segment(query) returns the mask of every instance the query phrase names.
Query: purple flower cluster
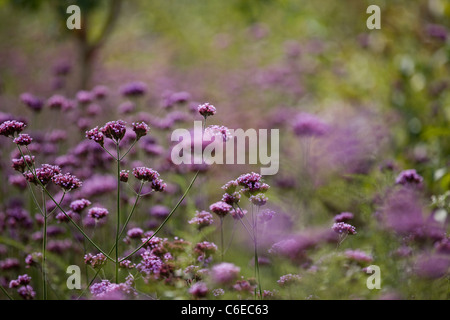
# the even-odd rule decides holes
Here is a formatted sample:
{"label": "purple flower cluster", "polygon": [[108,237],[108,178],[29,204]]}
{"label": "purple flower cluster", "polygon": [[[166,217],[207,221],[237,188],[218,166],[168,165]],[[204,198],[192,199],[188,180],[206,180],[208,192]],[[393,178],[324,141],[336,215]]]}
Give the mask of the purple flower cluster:
{"label": "purple flower cluster", "polygon": [[423,182],[423,178],[418,174],[417,173],[415,169],[409,169],[403,171],[397,176],[396,180],[396,184],[407,185],[419,185]]}
{"label": "purple flower cluster", "polygon": [[297,116],[293,125],[294,133],[298,136],[305,136],[309,137],[318,136],[323,136],[328,130],[328,126],[320,119],[316,116],[312,114],[306,113],[302,113]]}
{"label": "purple flower cluster", "polygon": [[118,120],[116,121],[110,121],[108,122],[100,129],[103,135],[108,138],[113,140],[114,141],[118,142],[124,138],[126,131],[126,123],[122,120]]}
{"label": "purple flower cluster", "polygon": [[332,227],[333,231],[334,231],[339,234],[348,234],[353,235],[357,233],[355,227],[349,224],[342,222],[337,222],[339,223],[334,223]]}
{"label": "purple flower cluster", "polygon": [[137,81],[135,82],[131,82],[124,85],[120,88],[120,91],[122,95],[129,97],[136,97],[141,96],[145,94],[147,90],[147,86],[146,84],[142,82]]}
{"label": "purple flower cluster", "polygon": [[30,93],[27,92],[22,94],[21,93],[20,98],[21,102],[23,103],[33,111],[38,112],[42,110],[44,104],[42,100],[34,95]]}
{"label": "purple flower cluster", "polygon": [[224,217],[232,210],[232,206],[223,201],[219,201],[219,202],[214,203],[209,207],[211,211],[220,217]]}
{"label": "purple flower cluster", "polygon": [[13,169],[22,173],[29,167],[31,168],[34,164],[35,160],[35,157],[33,156],[31,157],[27,155],[23,156],[25,157],[21,157],[17,159],[12,159],[12,167]]}
{"label": "purple flower cluster", "polygon": [[65,173],[67,174],[58,174],[52,177],[52,180],[54,184],[62,188],[65,192],[77,189],[82,186],[82,182],[76,177],[69,173]]}
{"label": "purple flower cluster", "polygon": [[136,267],[139,271],[147,275],[153,275],[158,276],[163,266],[163,261],[156,255],[152,252],[154,250],[145,250],[141,255],[142,259],[141,261]]}
{"label": "purple flower cluster", "polygon": [[201,298],[206,296],[207,295],[209,290],[207,286],[204,282],[196,282],[188,290],[190,294],[197,298]]}
{"label": "purple flower cluster", "polygon": [[204,103],[204,104],[198,106],[198,111],[205,119],[210,116],[212,116],[216,114],[216,108],[212,105],[208,103]]}
{"label": "purple flower cluster", "polygon": [[159,178],[159,173],[155,170],[150,168],[144,167],[136,167],[134,168],[133,169],[133,174],[137,179],[142,181],[145,182],[151,182],[151,187],[154,191],[158,191],[160,192],[165,190],[166,186],[162,179]]}
{"label": "purple flower cluster", "polygon": [[297,283],[301,280],[301,276],[297,274],[288,274],[281,276],[279,280],[277,280],[277,282],[281,287],[289,285],[296,283]]}
{"label": "purple flower cluster", "polygon": [[14,138],[13,142],[17,144],[18,145],[22,146],[26,146],[30,144],[33,140],[31,136],[27,134],[19,134],[18,137]]}
{"label": "purple flower cluster", "polygon": [[348,212],[342,212],[334,217],[334,220],[336,223],[341,222],[348,222],[348,221],[353,219],[354,217],[354,215],[352,213]]}
{"label": "purple flower cluster", "polygon": [[86,132],[86,138],[90,140],[92,140],[96,142],[101,146],[105,145],[104,144],[104,136],[101,130],[98,126]]}
{"label": "purple flower cluster", "polygon": [[90,253],[89,253],[84,256],[84,263],[89,265],[94,268],[97,268],[101,266],[105,263],[107,258],[106,257],[104,254],[100,253],[93,255]]}
{"label": "purple flower cluster", "polygon": [[57,175],[61,174],[61,169],[59,166],[47,164],[42,164],[41,167],[34,170],[34,174],[30,171],[24,172],[24,175],[26,179],[30,182],[35,184],[38,185],[38,181],[39,181],[45,186]]}
{"label": "purple flower cluster", "polygon": [[201,229],[210,225],[213,223],[213,217],[210,212],[204,211],[196,211],[195,217],[188,221],[189,224],[195,224],[197,225],[199,229]]}
{"label": "purple flower cluster", "polygon": [[119,300],[135,298],[138,295],[136,291],[133,287],[134,280],[130,275],[124,283],[115,284],[117,283],[112,283],[108,280],[103,280],[99,283],[95,283],[90,287],[90,291],[94,298],[98,300]]}
{"label": "purple flower cluster", "polygon": [[373,261],[373,257],[370,255],[361,250],[352,250],[348,249],[350,250],[346,250],[344,254],[348,259],[361,263],[369,263]]}
{"label": "purple flower cluster", "polygon": [[89,200],[85,199],[80,199],[73,201],[70,203],[70,207],[73,212],[80,213],[86,208],[92,204]]}
{"label": "purple flower cluster", "polygon": [[226,284],[228,284],[233,281],[238,277],[240,270],[240,268],[235,265],[231,263],[224,262],[213,266],[211,270],[212,272],[212,276],[213,280],[217,283]]}
{"label": "purple flower cluster", "polygon": [[23,130],[26,126],[26,124],[20,121],[13,120],[9,120],[0,124],[0,135],[2,135],[8,137],[13,137],[23,131]]}
{"label": "purple flower cluster", "polygon": [[96,220],[100,220],[104,218],[109,215],[109,211],[105,208],[98,207],[94,207],[88,210],[88,216]]}
{"label": "purple flower cluster", "polygon": [[150,131],[150,127],[144,122],[135,122],[137,123],[132,123],[132,128],[136,135],[136,140],[138,140],[142,137],[146,135]]}

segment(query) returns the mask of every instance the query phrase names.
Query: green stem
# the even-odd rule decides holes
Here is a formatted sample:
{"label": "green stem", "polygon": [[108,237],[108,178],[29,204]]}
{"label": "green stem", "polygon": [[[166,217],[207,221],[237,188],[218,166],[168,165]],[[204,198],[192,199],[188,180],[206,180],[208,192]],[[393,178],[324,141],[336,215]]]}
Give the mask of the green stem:
{"label": "green stem", "polygon": [[111,261],[116,261],[113,259],[96,244],[82,229],[65,211],[60,205],[52,196],[46,188],[42,183],[37,177],[28,164],[25,160],[24,155],[20,147],[18,145],[17,147],[23,159],[24,160],[28,170],[33,173],[35,179],[37,183],[42,189],[45,193],[55,204],[58,208],[69,220],[86,239],[100,252],[105,255],[105,257]]}
{"label": "green stem", "polygon": [[42,205],[44,216],[43,235],[42,252],[43,256],[42,265],[43,290],[43,299],[47,301],[47,293],[48,295],[47,286],[47,278],[46,261],[46,257],[47,235],[47,221],[48,217],[47,212],[45,198],[45,194],[46,193],[42,192],[42,199],[43,203]]}
{"label": "green stem", "polygon": [[9,300],[14,300],[8,293],[2,285],[0,285],[0,290],[6,295]]}
{"label": "green stem", "polygon": [[133,255],[146,245],[153,237],[157,235],[164,225],[169,221],[171,217],[180,205],[185,198],[192,187],[199,174],[200,171],[197,171],[194,176],[185,192],[182,196],[166,218],[160,225],[152,235],[142,244],[127,256],[120,260],[120,262],[125,260],[132,256]]}
{"label": "green stem", "polygon": [[118,141],[116,145],[117,157],[117,216],[116,229],[115,250],[115,271],[116,283],[119,283],[119,248],[118,248],[120,229],[120,150]]}
{"label": "green stem", "polygon": [[221,239],[221,260],[223,263],[224,257],[224,243],[223,226],[223,217],[220,217],[220,223]]}

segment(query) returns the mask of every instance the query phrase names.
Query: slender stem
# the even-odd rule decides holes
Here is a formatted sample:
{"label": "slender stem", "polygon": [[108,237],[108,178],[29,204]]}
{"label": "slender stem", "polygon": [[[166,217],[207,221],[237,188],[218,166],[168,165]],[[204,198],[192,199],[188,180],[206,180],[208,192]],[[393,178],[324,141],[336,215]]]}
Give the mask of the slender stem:
{"label": "slender stem", "polygon": [[185,198],[192,187],[199,174],[199,169],[195,174],[184,194],[182,196],[166,218],[160,225],[156,230],[148,239],[132,252],[128,255],[120,260],[120,262],[125,260],[132,256],[133,255],[146,245],[153,237],[157,235],[164,225],[169,221],[171,217],[180,205]]}
{"label": "slender stem", "polygon": [[0,286],[0,290],[6,295],[9,300],[14,300],[8,293],[5,288],[1,285]]}
{"label": "slender stem", "polygon": [[46,257],[47,235],[47,220],[48,218],[47,211],[45,203],[45,194],[42,190],[42,199],[43,203],[42,205],[44,216],[43,235],[42,252],[43,256],[42,265],[43,290],[43,299],[47,301],[47,278],[46,261]]}
{"label": "slender stem", "polygon": [[115,250],[115,271],[116,283],[119,283],[119,248],[118,248],[120,229],[120,149],[118,141],[116,145],[117,157],[117,216],[116,229]]}
{"label": "slender stem", "polygon": [[125,153],[126,154],[124,154],[119,158],[117,159],[122,160],[123,160],[125,156],[129,153],[137,142],[138,140],[136,139]]}
{"label": "slender stem", "polygon": [[60,205],[52,196],[46,188],[42,183],[37,177],[28,164],[25,160],[24,155],[20,147],[18,146],[17,146],[20,153],[29,171],[32,172],[37,183],[51,200],[55,203],[58,208],[69,220],[86,239],[100,252],[105,255],[105,257],[111,261],[116,261],[113,259],[100,248],[82,229],[65,211]]}
{"label": "slender stem", "polygon": [[223,263],[224,257],[224,243],[223,226],[223,217],[220,217],[220,224],[221,240],[221,260]]}

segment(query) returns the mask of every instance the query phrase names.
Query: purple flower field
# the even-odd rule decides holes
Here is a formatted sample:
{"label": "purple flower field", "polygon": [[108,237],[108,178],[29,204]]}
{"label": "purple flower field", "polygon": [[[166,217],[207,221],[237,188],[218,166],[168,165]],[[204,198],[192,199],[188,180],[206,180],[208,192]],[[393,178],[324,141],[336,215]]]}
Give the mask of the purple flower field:
{"label": "purple flower field", "polygon": [[370,30],[366,25],[368,4],[356,0],[340,1],[254,1],[122,1],[74,1],[80,10],[80,28],[69,28],[70,14],[64,1],[0,1],[0,204],[0,300],[403,300],[450,300],[450,36],[450,4],[445,0],[383,2],[381,6],[381,29]]}

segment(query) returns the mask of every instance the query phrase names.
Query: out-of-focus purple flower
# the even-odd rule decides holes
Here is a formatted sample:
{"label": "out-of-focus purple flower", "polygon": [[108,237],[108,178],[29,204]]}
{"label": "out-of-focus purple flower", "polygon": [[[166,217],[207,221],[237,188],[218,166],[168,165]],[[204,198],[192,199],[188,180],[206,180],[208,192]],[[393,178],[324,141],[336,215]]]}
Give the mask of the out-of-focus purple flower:
{"label": "out-of-focus purple flower", "polygon": [[348,222],[348,221],[353,219],[354,217],[354,215],[352,213],[348,212],[342,212],[334,217],[334,221],[337,222]]}
{"label": "out-of-focus purple flower", "polygon": [[410,169],[402,171],[397,177],[396,180],[396,184],[407,185],[419,185],[422,183],[423,179],[416,171],[415,169]]}
{"label": "out-of-focus purple flower", "polygon": [[72,109],[73,109],[73,102],[61,95],[55,94],[48,99],[46,103],[50,109],[57,109],[65,111]]}
{"label": "out-of-focus purple flower", "polygon": [[442,41],[446,41],[448,35],[448,31],[446,27],[441,25],[435,24],[428,24],[426,27],[426,33],[431,37],[436,38]]}
{"label": "out-of-focus purple flower", "polygon": [[206,128],[204,134],[204,139],[211,141],[213,137],[220,137],[225,142],[231,139],[232,137],[230,131],[227,127],[223,126],[215,125],[211,125]]}
{"label": "out-of-focus purple flower", "polygon": [[146,135],[150,131],[150,127],[144,122],[135,122],[137,123],[132,123],[133,131],[135,132],[136,136],[136,140],[138,140],[142,137]]}
{"label": "out-of-focus purple flower", "polygon": [[17,291],[18,293],[23,299],[28,300],[32,300],[36,295],[36,294],[33,288],[29,285],[27,285],[20,287]]}
{"label": "out-of-focus purple flower", "polygon": [[418,257],[416,262],[415,269],[416,273],[420,276],[426,278],[435,279],[443,277],[449,274],[450,262],[450,255],[434,254],[423,254]]}
{"label": "out-of-focus purple flower", "polygon": [[85,208],[91,205],[91,203],[89,200],[85,199],[79,199],[72,202],[71,202],[70,206],[71,210],[77,213],[81,213]]}
{"label": "out-of-focus purple flower", "polygon": [[109,216],[109,211],[105,208],[98,207],[94,207],[90,209],[89,209],[88,213],[89,217],[90,217],[96,220],[99,220],[105,218],[108,214]]}
{"label": "out-of-focus purple flower", "polygon": [[239,192],[235,192],[231,194],[227,193],[225,193],[222,197],[222,201],[228,204],[233,206],[235,204],[239,203],[240,199],[241,196]]}
{"label": "out-of-focus purple flower", "polygon": [[206,296],[209,290],[208,289],[207,285],[203,282],[195,282],[189,289],[189,293],[195,297],[197,298],[201,298]]}
{"label": "out-of-focus purple flower", "polygon": [[242,219],[248,212],[244,209],[233,209],[230,211],[230,215],[231,215],[233,219],[238,220]]}
{"label": "out-of-focus purple flower", "polygon": [[326,134],[328,130],[328,126],[321,119],[316,116],[312,114],[306,113],[300,113],[296,118],[293,124],[293,128],[294,132],[297,136],[306,136],[311,137],[316,136],[322,136]]}
{"label": "out-of-focus purple flower", "polygon": [[142,259],[141,261],[136,267],[140,272],[145,274],[148,275],[153,275],[151,274],[158,276],[163,266],[163,263],[161,259],[152,252],[152,250],[145,250],[141,255]]}
{"label": "out-of-focus purple flower", "polygon": [[47,164],[42,164],[41,167],[34,170],[35,175],[33,173],[29,171],[25,172],[24,173],[25,178],[30,182],[35,184],[38,185],[38,180],[37,182],[36,177],[44,186],[48,184],[52,179],[55,176],[60,174],[62,169],[58,166]]}
{"label": "out-of-focus purple flower", "polygon": [[281,286],[283,287],[289,285],[297,283],[301,280],[301,276],[297,274],[288,274],[281,276],[279,280],[277,280],[277,283]]}
{"label": "out-of-focus purple flower", "polygon": [[0,261],[0,269],[4,271],[8,270],[15,269],[19,268],[20,266],[19,260],[18,260],[14,258],[7,258],[7,259]]}
{"label": "out-of-focus purple flower", "polygon": [[369,263],[373,261],[373,257],[370,255],[361,250],[352,250],[348,249],[350,250],[346,250],[344,254],[348,259],[361,263]]}
{"label": "out-of-focus purple flower", "polygon": [[26,274],[22,275],[18,275],[20,276],[15,280],[12,280],[9,285],[9,288],[15,288],[21,285],[27,285],[30,283],[31,279],[31,277]]}
{"label": "out-of-focus purple flower", "polygon": [[31,157],[27,155],[23,156],[25,157],[21,157],[17,159],[12,159],[12,168],[15,170],[23,173],[29,166],[30,168],[34,165],[35,159],[35,157],[33,156]]}
{"label": "out-of-focus purple flower", "polygon": [[120,181],[123,182],[128,182],[129,176],[129,170],[121,170],[120,175]]}
{"label": "out-of-focus purple flower", "polygon": [[437,253],[450,255],[450,239],[448,236],[447,238],[443,238],[443,239],[439,241],[434,244],[434,247]]}
{"label": "out-of-focus purple flower", "polygon": [[21,102],[23,103],[32,110],[36,112],[38,112],[42,110],[44,104],[42,100],[39,98],[30,93],[22,93],[20,97]]}
{"label": "out-of-focus purple flower", "polygon": [[76,97],[77,101],[82,104],[87,104],[91,103],[94,99],[94,96],[91,91],[90,93],[89,91],[82,90],[78,92],[77,91]]}
{"label": "out-of-focus purple flower", "polygon": [[214,243],[206,241],[204,241],[196,244],[194,248],[194,253],[198,255],[199,256],[210,256],[216,252],[217,251],[217,247]]}
{"label": "out-of-focus purple flower", "polygon": [[162,219],[166,218],[169,214],[170,213],[170,209],[166,206],[162,205],[156,205],[152,207],[151,207],[149,211],[150,215],[151,215],[157,218]]}
{"label": "out-of-focus purple flower", "polygon": [[201,229],[210,225],[213,223],[213,217],[210,212],[204,211],[197,211],[195,215],[192,219],[187,222],[190,224],[195,224],[197,225],[199,229]]}
{"label": "out-of-focus purple flower", "polygon": [[215,203],[214,203],[209,207],[212,212],[223,218],[224,217],[232,210],[232,206],[222,201],[220,201]]}
{"label": "out-of-focus purple flower", "polygon": [[142,229],[140,228],[133,228],[129,230],[128,229],[127,236],[131,239],[140,238],[142,237],[144,233]]}
{"label": "out-of-focus purple flower", "polygon": [[96,142],[102,146],[103,148],[104,144],[104,136],[98,126],[88,131],[86,131],[86,138],[87,138]]}
{"label": "out-of-focus purple flower", "polygon": [[136,81],[137,82],[131,82],[124,85],[120,88],[120,93],[124,96],[132,97],[136,97],[141,96],[145,94],[147,90],[147,86],[145,83]]}
{"label": "out-of-focus purple flower", "polygon": [[80,179],[69,173],[65,173],[67,174],[58,174],[52,177],[52,180],[54,184],[60,187],[66,191],[66,192],[69,191],[77,189],[82,186],[82,183]]}
{"label": "out-of-focus purple flower", "polygon": [[[73,211],[69,210],[68,212],[67,210],[65,215],[63,212],[59,212],[55,217],[58,222],[60,223],[69,222],[70,220],[71,219],[73,220],[77,219],[78,215],[76,215]],[[70,217],[70,219],[68,218]]]}
{"label": "out-of-focus purple flower", "polygon": [[251,203],[257,206],[262,206],[266,204],[268,200],[268,199],[264,194],[260,193],[259,194],[250,196],[249,199]]}
{"label": "out-of-focus purple flower", "polygon": [[93,267],[94,268],[100,267],[101,266],[105,263],[107,258],[106,257],[104,254],[100,253],[94,255],[90,253],[89,253],[84,256],[84,263]]}
{"label": "out-of-focus purple flower", "polygon": [[238,185],[238,182],[235,180],[231,180],[221,187],[225,192],[229,194],[233,194],[235,192]]}
{"label": "out-of-focus purple flower", "polygon": [[212,267],[212,277],[215,282],[218,283],[226,284],[231,282],[235,280],[238,276],[240,271],[240,268],[235,265],[231,263],[223,262]]}
{"label": "out-of-focus purple flower", "polygon": [[214,289],[212,292],[215,297],[222,296],[226,293],[225,292],[222,288],[216,288],[218,289]]}
{"label": "out-of-focus purple flower", "polygon": [[260,223],[265,223],[271,220],[275,214],[274,211],[267,209],[258,214],[257,218]]}
{"label": "out-of-focus purple flower", "polygon": [[126,123],[122,120],[118,120],[116,121],[112,121],[108,122],[100,129],[104,136],[116,142],[118,142],[125,136],[126,130]]}
{"label": "out-of-focus purple flower", "polygon": [[69,61],[65,60],[60,60],[55,63],[53,67],[53,72],[55,75],[62,76],[69,74],[72,68],[71,64]]}
{"label": "out-of-focus purple flower", "polygon": [[116,284],[112,283],[108,280],[103,280],[99,283],[95,283],[90,287],[90,291],[94,298],[98,300],[123,300],[137,297],[137,291],[132,287],[133,282],[132,279],[127,277],[125,283]]}
{"label": "out-of-focus purple flower", "polygon": [[414,189],[406,188],[402,188],[395,191],[390,194],[383,205],[382,216],[383,223],[389,228],[401,234],[409,234],[421,228],[424,224],[423,211],[423,207]]}
{"label": "out-of-focus purple flower", "polygon": [[8,137],[13,137],[21,132],[22,132],[26,125],[24,122],[13,120],[9,120],[0,124],[0,135],[2,135]]}
{"label": "out-of-focus purple flower", "polygon": [[148,182],[152,182],[155,179],[159,178],[159,174],[156,170],[146,167],[137,167],[133,168],[133,174],[136,178],[136,179]]}
{"label": "out-of-focus purple flower", "polygon": [[339,234],[346,234],[353,235],[357,233],[355,227],[349,224],[342,222],[337,222],[339,223],[334,223],[332,227],[333,231],[334,231]]}
{"label": "out-of-focus purple flower", "polygon": [[97,85],[92,89],[92,93],[96,99],[100,100],[105,98],[109,93],[109,88],[103,85]]}
{"label": "out-of-focus purple flower", "polygon": [[204,103],[204,104],[198,106],[198,112],[205,118],[212,116],[216,114],[216,108],[212,105],[208,103]]}

